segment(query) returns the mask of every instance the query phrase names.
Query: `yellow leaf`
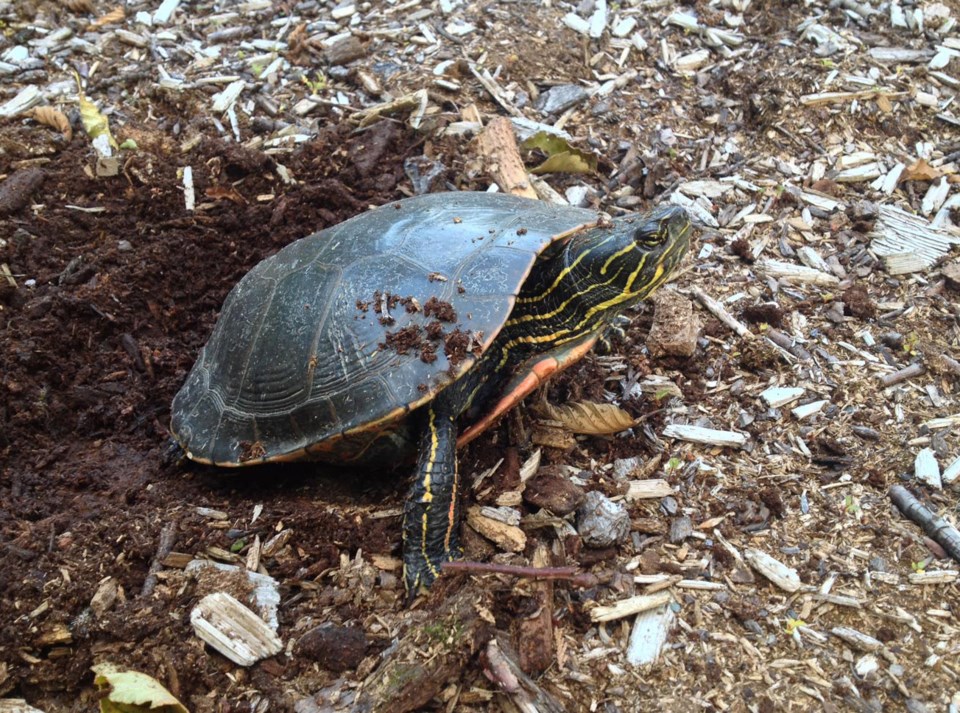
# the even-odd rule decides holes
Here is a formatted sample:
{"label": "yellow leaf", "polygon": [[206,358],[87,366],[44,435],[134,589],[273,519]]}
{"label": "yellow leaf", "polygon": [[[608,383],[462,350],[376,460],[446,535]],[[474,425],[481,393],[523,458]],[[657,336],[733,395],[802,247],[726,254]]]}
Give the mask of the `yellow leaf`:
{"label": "yellow leaf", "polygon": [[564,152],[553,155],[546,159],[543,163],[531,170],[534,175],[540,175],[550,173],[593,173],[593,169],[580,152],[575,152]]}
{"label": "yellow leaf", "polygon": [[189,713],[187,709],[162,685],[149,675],[134,671],[124,670],[112,663],[101,663],[92,668],[96,675],[94,683],[97,687],[109,690],[100,701],[100,713]]}
{"label": "yellow leaf", "polygon": [[86,98],[82,90],[79,76],[75,72],[74,74],[78,89],[78,99],[80,110],[81,122],[86,132],[92,139],[96,139],[98,136],[105,135],[113,148],[118,150],[118,144],[112,136],[109,129],[109,123],[107,117],[100,112],[96,105]]}
{"label": "yellow leaf", "polygon": [[538,149],[548,156],[547,160],[531,172],[537,174],[558,172],[575,173],[593,173],[597,167],[597,158],[595,154],[582,151],[570,145],[564,138],[544,131],[540,131],[532,135],[521,144],[524,149]]}
{"label": "yellow leaf", "polygon": [[68,119],[63,113],[52,107],[48,106],[42,106],[40,107],[35,107],[25,113],[25,116],[32,118],[40,123],[58,130],[61,132],[68,142],[73,138],[72,128]]}
{"label": "yellow leaf", "polygon": [[636,422],[632,416],[620,408],[612,404],[601,404],[590,402],[575,402],[562,406],[554,406],[545,402],[539,406],[539,410],[546,418],[560,422],[566,429],[574,433],[593,435],[603,435],[621,432],[634,426]]}

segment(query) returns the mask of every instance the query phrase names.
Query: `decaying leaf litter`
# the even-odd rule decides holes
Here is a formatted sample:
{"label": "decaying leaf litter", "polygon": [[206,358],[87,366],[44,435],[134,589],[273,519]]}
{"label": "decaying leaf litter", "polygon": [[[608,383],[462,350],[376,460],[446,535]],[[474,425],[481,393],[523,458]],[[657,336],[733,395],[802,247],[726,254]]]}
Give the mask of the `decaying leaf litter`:
{"label": "decaying leaf litter", "polygon": [[[430,3],[180,5],[7,3],[0,61],[3,161],[0,187],[3,423],[0,692],[44,710],[86,709],[97,697],[92,664],[112,663],[150,674],[192,711],[434,706],[470,710],[493,700],[542,708],[797,710],[958,707],[957,564],[892,507],[887,490],[905,484],[932,513],[957,523],[958,303],[956,159],[957,7],[951,3],[638,3],[535,6]],[[619,213],[662,199],[685,204],[702,222],[699,244],[673,289],[703,324],[690,357],[646,307],[609,355],[592,357],[547,389],[546,404],[613,403],[637,424],[620,436],[576,435],[533,402],[465,453],[481,535],[467,524],[468,557],[502,564],[579,567],[598,579],[586,587],[500,575],[452,576],[413,610],[402,609],[396,556],[403,487],[389,474],[349,483],[302,466],[225,481],[204,470],[162,465],[167,410],[229,287],[259,259],[304,234],[401,195],[433,189],[485,190],[493,183]],[[204,647],[190,623],[201,603],[219,592],[267,623],[273,605],[283,652],[244,669]],[[513,134],[541,146],[522,154],[528,170],[554,159],[568,172],[596,159],[596,172],[520,176],[498,116],[509,118]],[[628,525],[617,545],[583,546],[591,514]],[[98,115],[109,121],[108,141],[91,146]]]}

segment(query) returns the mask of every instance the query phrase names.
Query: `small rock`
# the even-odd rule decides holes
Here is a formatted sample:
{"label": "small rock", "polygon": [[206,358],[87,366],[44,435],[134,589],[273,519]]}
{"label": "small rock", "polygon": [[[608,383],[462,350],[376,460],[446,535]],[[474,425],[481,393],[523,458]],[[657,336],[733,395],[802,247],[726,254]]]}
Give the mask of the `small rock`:
{"label": "small rock", "polygon": [[584,502],[586,495],[583,489],[570,481],[567,477],[558,474],[548,467],[544,467],[528,482],[524,491],[523,498],[527,503],[560,516],[568,514],[575,510]]}
{"label": "small rock", "polygon": [[[370,43],[361,39],[356,36],[350,36],[331,45],[324,53],[324,57],[329,65],[333,66],[338,65],[344,65],[368,55],[370,50]],[[374,66],[374,71],[377,71],[377,66]]]}
{"label": "small rock", "polygon": [[585,101],[590,96],[581,86],[574,84],[557,85],[542,93],[536,102],[535,107],[542,113],[546,115],[560,113],[572,107]]}
{"label": "small rock", "polygon": [[614,460],[612,467],[612,475],[615,480],[622,480],[627,478],[641,467],[641,460],[637,457],[630,457]]}
{"label": "small rock", "polygon": [[687,357],[692,356],[696,348],[700,325],[699,318],[694,314],[692,301],[670,290],[664,290],[659,293],[655,300],[654,322],[646,341],[652,355],[656,357],[671,355]]}
{"label": "small rock", "polygon": [[566,189],[565,196],[569,204],[575,207],[588,207],[592,199],[597,194],[591,187],[583,185],[575,185]]}
{"label": "small rock", "polygon": [[627,538],[630,530],[630,519],[626,509],[623,505],[614,502],[601,493],[596,491],[587,492],[584,502],[577,511],[577,529],[585,546],[593,548],[606,548],[621,542]]}
{"label": "small rock", "polygon": [[316,661],[324,668],[337,673],[356,669],[365,656],[368,643],[363,629],[357,626],[344,626],[331,623],[324,623],[306,632],[299,640],[296,647],[299,654]]}
{"label": "small rock", "polygon": [[678,511],[679,507],[676,499],[670,495],[662,499],[660,503],[660,510],[665,514],[669,516],[675,515]]}
{"label": "small rock", "polygon": [[673,519],[670,524],[669,541],[673,544],[679,544],[692,534],[693,530],[691,518],[684,516]]}

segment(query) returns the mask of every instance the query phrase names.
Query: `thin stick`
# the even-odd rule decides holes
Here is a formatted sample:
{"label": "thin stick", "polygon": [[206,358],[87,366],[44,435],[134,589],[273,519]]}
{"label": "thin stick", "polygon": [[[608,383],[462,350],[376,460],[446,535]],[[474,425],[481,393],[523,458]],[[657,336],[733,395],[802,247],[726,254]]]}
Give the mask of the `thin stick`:
{"label": "thin stick", "polygon": [[505,574],[535,580],[553,580],[568,581],[576,587],[587,587],[596,586],[599,580],[595,575],[588,573],[579,573],[576,567],[571,566],[555,567],[532,567],[468,561],[444,562],[440,568],[444,571],[474,573],[482,573]]}
{"label": "thin stick", "polygon": [[891,373],[882,375],[880,380],[884,387],[888,387],[897,384],[914,377],[925,373],[925,367],[920,363],[914,363],[907,367]]}
{"label": "thin stick", "polygon": [[166,523],[160,535],[157,551],[143,584],[141,592],[142,597],[150,596],[155,588],[158,581],[157,574],[163,566],[162,562],[169,555],[173,548],[175,542],[178,524],[176,520]]}
{"label": "thin stick", "polygon": [[895,485],[889,491],[889,495],[892,501],[906,518],[919,525],[928,536],[944,548],[948,555],[960,563],[960,532],[945,520],[937,516],[927,508],[903,486]]}
{"label": "thin stick", "polygon": [[744,324],[738,320],[731,314],[717,301],[705,293],[698,287],[692,287],[691,292],[704,307],[719,320],[740,336],[747,339],[755,338],[754,336]]}

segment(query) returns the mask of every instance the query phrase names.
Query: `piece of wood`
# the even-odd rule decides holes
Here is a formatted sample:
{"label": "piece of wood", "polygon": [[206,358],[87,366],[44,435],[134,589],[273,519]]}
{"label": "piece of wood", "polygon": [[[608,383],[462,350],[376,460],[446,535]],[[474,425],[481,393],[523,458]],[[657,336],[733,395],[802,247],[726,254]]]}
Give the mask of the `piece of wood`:
{"label": "piece of wood", "polygon": [[[519,619],[516,630],[516,638],[520,669],[532,676],[538,676],[548,669],[555,661],[553,616],[554,584],[550,579],[536,581],[532,586],[531,603],[536,614],[531,617]],[[550,550],[545,543],[539,542],[532,558],[534,567],[546,568],[551,566]]]}
{"label": "piece of wood", "polygon": [[915,363],[897,371],[879,376],[880,380],[884,387],[888,387],[922,374],[925,373],[925,367],[920,363]]}
{"label": "piece of wood", "polygon": [[476,145],[484,163],[485,168],[503,192],[537,200],[538,195],[527,179],[527,173],[521,158],[511,122],[505,117],[497,117],[491,121],[476,139]]}
{"label": "piece of wood", "polygon": [[645,479],[641,480],[632,480],[628,482],[628,490],[625,497],[628,501],[632,501],[640,499],[655,499],[665,497],[673,494],[673,489],[669,482],[663,479]]}
{"label": "piece of wood", "polygon": [[626,660],[633,665],[641,665],[655,663],[658,659],[674,622],[675,614],[670,603],[666,603],[655,608],[639,613],[635,619],[626,650]]}
{"label": "piece of wood", "polygon": [[892,206],[885,205],[880,207],[878,219],[868,236],[871,240],[871,248],[882,260],[889,274],[901,274],[929,269],[952,249],[953,245],[960,244],[960,234],[944,229],[936,228],[927,220]]}
{"label": "piece of wood", "polygon": [[226,592],[216,592],[203,598],[191,612],[190,621],[198,637],[236,664],[249,667],[260,660],[278,654],[283,648],[282,641],[259,616]]}
{"label": "piece of wood", "polygon": [[960,562],[960,532],[944,519],[936,515],[922,504],[912,493],[903,486],[895,484],[888,493],[891,500],[905,517],[921,527],[928,536],[943,547],[947,554],[956,561]]}
{"label": "piece of wood", "polygon": [[694,287],[690,291],[693,296],[712,314],[725,325],[734,331],[738,336],[749,339],[754,337],[753,333],[749,331],[749,328],[730,314],[720,303],[708,295],[698,287]]}
{"label": "piece of wood", "polygon": [[172,551],[175,543],[178,524],[177,521],[170,521],[165,524],[161,532],[158,543],[157,550],[141,589],[141,597],[148,597],[152,593],[158,582],[158,572],[163,568],[165,559]]}
{"label": "piece of wood", "polygon": [[485,676],[497,685],[501,693],[522,713],[562,713],[567,710],[561,703],[523,672],[509,647],[499,637],[491,639],[483,650],[480,658]]}
{"label": "piece of wood", "polygon": [[747,437],[737,432],[712,429],[689,425],[677,424],[670,424],[663,431],[664,437],[709,445],[732,447],[741,447],[746,443]]}
{"label": "piece of wood", "polygon": [[597,606],[590,610],[591,620],[595,622],[603,622],[615,620],[630,616],[659,607],[672,601],[673,597],[669,590],[650,595],[639,595],[627,598],[608,606]]}
{"label": "piece of wood", "polygon": [[801,581],[796,570],[785,565],[765,552],[751,548],[744,550],[744,558],[750,566],[760,574],[780,588],[788,592],[795,592],[801,588]]}

